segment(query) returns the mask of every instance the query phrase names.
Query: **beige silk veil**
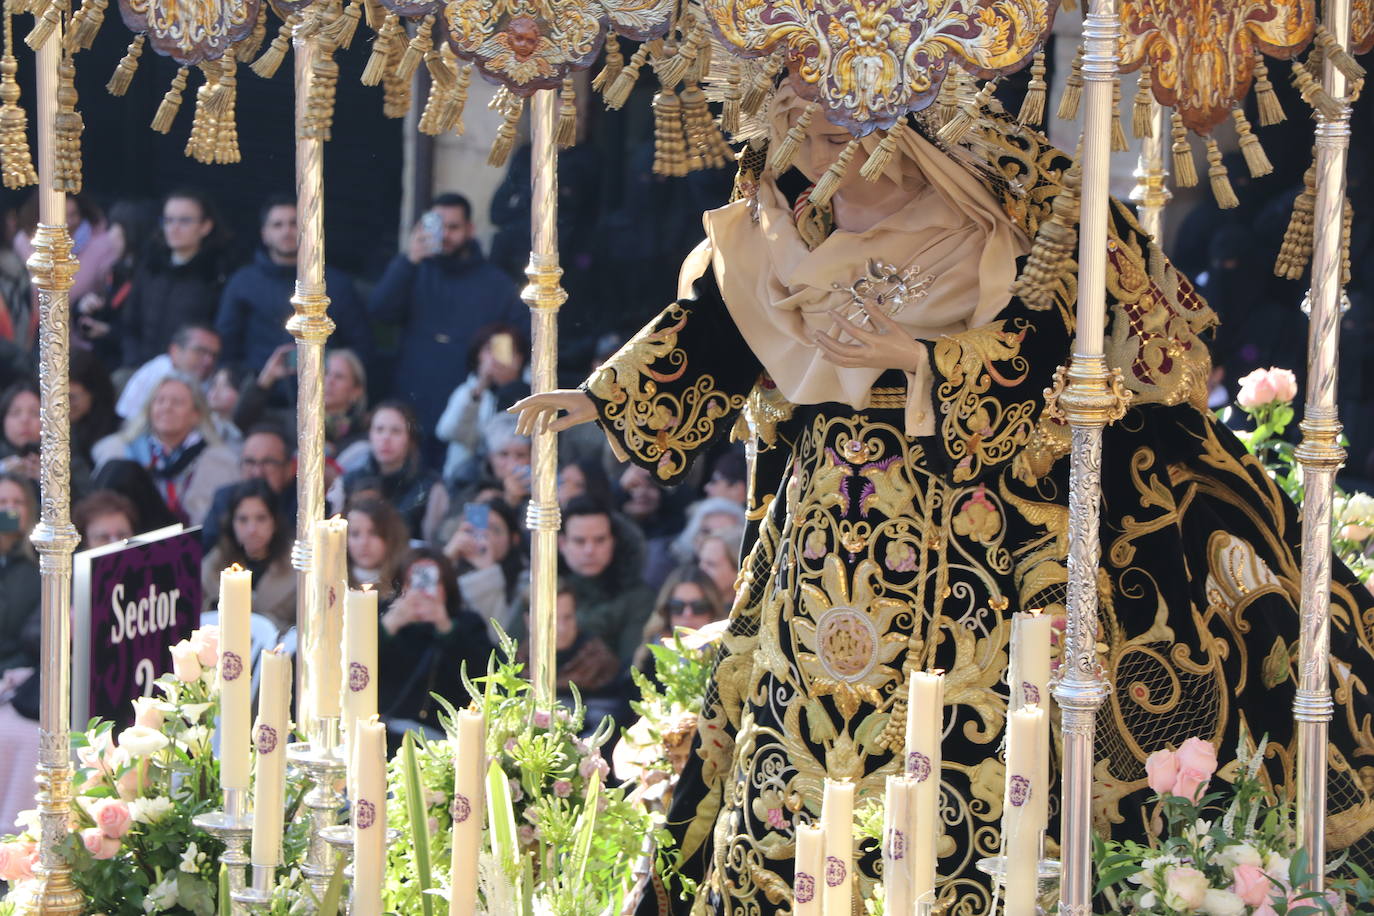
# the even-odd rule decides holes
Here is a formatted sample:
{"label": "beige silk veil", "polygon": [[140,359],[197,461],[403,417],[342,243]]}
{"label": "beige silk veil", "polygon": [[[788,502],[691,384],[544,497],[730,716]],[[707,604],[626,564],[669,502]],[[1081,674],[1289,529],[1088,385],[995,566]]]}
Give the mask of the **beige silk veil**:
{"label": "beige silk veil", "polygon": [[[867,274],[870,260],[918,275],[925,288],[891,317],[914,338],[930,340],[985,324],[1008,304],[1018,256],[1028,251],[1028,241],[976,178],[912,129],[899,127],[900,140],[874,191],[905,197],[909,202],[873,221],[849,207],[850,225],[872,225],[862,232],[837,228],[812,251],[799,234],[790,205],[777,187],[770,169],[761,179],[755,208],[744,199],[704,214],[707,239],[683,264],[682,286],[685,290],[710,265],[734,322],[782,394],[795,405],[840,402],[864,410],[881,368],[837,368],[814,343],[813,334],[834,330],[832,310],[852,305],[854,295],[847,289]],[[906,436],[934,434],[934,419],[930,411],[931,372],[924,358],[916,372],[907,372]],[[785,84],[775,93],[770,119],[770,147],[775,149],[806,104]],[[794,160],[813,182],[828,163],[811,163],[825,152],[812,140]],[[846,183],[865,181],[857,172],[879,140],[869,136],[851,163]],[[810,131],[833,131],[817,113]],[[844,185],[834,201],[840,213]]]}

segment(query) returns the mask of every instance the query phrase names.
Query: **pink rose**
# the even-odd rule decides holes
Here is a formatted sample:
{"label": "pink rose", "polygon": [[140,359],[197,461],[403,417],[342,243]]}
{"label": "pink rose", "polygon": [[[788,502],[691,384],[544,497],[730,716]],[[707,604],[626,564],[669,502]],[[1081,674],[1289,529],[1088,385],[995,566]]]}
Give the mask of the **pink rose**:
{"label": "pink rose", "polygon": [[551,722],[551,717],[548,710],[536,710],[532,716],[533,725],[537,728],[547,729]]}
{"label": "pink rose", "polygon": [[35,855],[34,845],[28,843],[12,842],[0,844],[0,880],[12,885],[18,882],[32,877],[32,866]]}
{"label": "pink rose", "polygon": [[93,858],[101,860],[112,859],[120,850],[120,841],[106,836],[96,826],[82,831],[81,835],[84,845]]}
{"label": "pink rose", "polygon": [[151,697],[140,697],[132,701],[135,712],[135,719],[134,724],[160,731],[165,721],[164,714],[159,705],[159,701]]}
{"label": "pink rose", "polygon": [[1167,749],[1161,749],[1149,755],[1145,763],[1149,787],[1158,794],[1166,795],[1171,793],[1178,774],[1179,765],[1175,752]]}
{"label": "pink rose", "polygon": [[1218,762],[1216,748],[1207,740],[1195,736],[1186,740],[1176,753],[1180,769],[1193,769],[1202,773],[1205,778],[1210,778],[1216,771]]}
{"label": "pink rose", "polygon": [[1259,906],[1267,903],[1271,882],[1261,867],[1250,864],[1244,864],[1236,867],[1233,873],[1233,884],[1231,890],[1248,906]]}
{"label": "pink rose", "polygon": [[198,656],[198,649],[188,640],[183,640],[169,648],[173,658],[173,670],[176,677],[184,683],[191,683],[197,681],[202,675],[202,665]]}
{"label": "pink rose", "polygon": [[105,836],[114,839],[118,839],[124,836],[130,829],[132,822],[131,814],[126,803],[120,800],[112,798],[107,798],[99,801],[92,807],[92,814],[97,826]]}
{"label": "pink rose", "polygon": [[126,802],[138,797],[140,793],[142,778],[146,776],[148,762],[146,758],[137,761],[134,765],[129,767],[116,781],[116,787],[119,797]]}
{"label": "pink rose", "polygon": [[556,796],[562,798],[566,798],[570,796],[572,791],[572,786],[569,780],[557,780],[553,785],[553,791]]}
{"label": "pink rose", "polygon": [[1178,776],[1170,792],[1172,795],[1186,799],[1191,802],[1197,803],[1205,792],[1210,780],[1208,775],[1199,770],[1185,767],[1180,769]]}
{"label": "pink rose", "polygon": [[1354,524],[1349,524],[1341,527],[1339,531],[1339,537],[1346,540],[1358,543],[1367,539],[1374,533],[1374,529],[1364,525]]}
{"label": "pink rose", "polygon": [[218,661],[219,627],[215,625],[206,625],[192,632],[189,640],[192,645],[196,647],[198,661],[205,668],[215,667]]}
{"label": "pink rose", "polygon": [[1291,370],[1278,368],[1270,368],[1270,380],[1275,392],[1276,399],[1285,402],[1291,402],[1297,395],[1297,386],[1295,374]]}
{"label": "pink rose", "polygon": [[1252,409],[1274,402],[1291,402],[1297,394],[1296,378],[1290,370],[1272,367],[1268,369],[1257,369],[1241,379],[1237,402],[1242,408]]}

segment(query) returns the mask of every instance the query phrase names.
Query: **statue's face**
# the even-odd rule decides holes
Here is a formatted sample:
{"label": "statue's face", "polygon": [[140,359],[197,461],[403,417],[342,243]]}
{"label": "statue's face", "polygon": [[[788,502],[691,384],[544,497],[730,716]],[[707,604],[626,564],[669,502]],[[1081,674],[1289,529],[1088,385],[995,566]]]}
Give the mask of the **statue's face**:
{"label": "statue's face", "polygon": [[520,16],[512,19],[509,23],[506,30],[509,37],[510,47],[517,60],[523,61],[534,55],[538,49],[540,40],[540,29],[535,20],[527,16]]}

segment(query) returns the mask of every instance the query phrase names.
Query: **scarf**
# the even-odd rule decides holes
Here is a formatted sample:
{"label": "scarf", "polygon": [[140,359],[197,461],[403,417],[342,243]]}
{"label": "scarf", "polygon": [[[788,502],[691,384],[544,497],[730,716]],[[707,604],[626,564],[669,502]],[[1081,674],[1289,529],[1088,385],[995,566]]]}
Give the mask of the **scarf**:
{"label": "scarf", "polygon": [[[181,506],[178,488],[178,480],[200,456],[208,445],[198,431],[192,431],[181,444],[169,450],[152,434],[147,435],[148,458],[144,463],[152,476],[162,489],[168,509],[185,522],[186,516]],[[189,484],[189,475],[181,484]]]}
{"label": "scarf", "polygon": [[[852,223],[870,226],[860,232],[837,228],[812,250],[799,233],[791,206],[768,171],[760,182],[755,205],[744,199],[704,214],[707,240],[686,259],[682,279],[686,288],[710,266],[736,326],[782,394],[794,404],[844,403],[859,411],[868,406],[873,385],[885,369],[835,367],[813,341],[813,334],[833,331],[832,309],[858,314],[850,288],[870,274],[870,264],[887,265],[879,273],[904,276],[912,292],[891,318],[915,339],[933,340],[987,323],[1008,304],[1018,256],[1027,252],[1030,243],[976,178],[913,130],[899,127],[899,141],[871,199],[901,195],[905,205],[846,209]],[[907,436],[934,434],[934,418],[930,413],[932,373],[923,353],[918,370],[909,373],[904,423]],[[814,182],[828,163],[818,134],[833,130],[818,113],[795,164]],[[805,105],[786,83],[775,95],[771,131],[774,150]],[[865,180],[857,172],[879,141],[869,136],[851,163],[846,183]],[[840,209],[843,184],[834,203]]]}

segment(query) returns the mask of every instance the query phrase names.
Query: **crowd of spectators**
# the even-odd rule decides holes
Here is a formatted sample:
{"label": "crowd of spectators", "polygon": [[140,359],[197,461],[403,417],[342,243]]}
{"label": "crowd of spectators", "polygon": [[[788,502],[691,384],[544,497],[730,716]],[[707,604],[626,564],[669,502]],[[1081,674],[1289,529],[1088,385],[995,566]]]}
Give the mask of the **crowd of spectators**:
{"label": "crowd of spectators", "polygon": [[[325,274],[333,331],[324,364],[326,509],[347,519],[349,583],[374,587],[380,595],[380,705],[394,727],[434,726],[432,693],[465,702],[461,671],[481,672],[504,631],[524,645],[528,631],[529,548],[523,520],[531,491],[531,444],[505,409],[528,392],[529,320],[515,277],[482,255],[465,198],[445,193],[370,290],[340,270]],[[72,297],[72,498],[83,550],[173,525],[198,526],[204,550],[202,612],[216,611],[220,569],[236,563],[253,572],[254,611],[287,640],[296,618],[297,576],[290,558],[296,527],[296,346],[286,328],[296,287],[297,229],[294,202],[274,197],[260,208],[260,242],[249,261],[232,270],[214,202],[193,191],[175,191],[162,202],[160,231],[139,242],[136,221],[109,218],[82,196],[70,198],[69,224],[82,265]],[[588,728],[607,715],[628,716],[632,668],[651,668],[646,646],[682,626],[698,627],[726,616],[744,525],[744,453],[723,447],[695,482],[666,491],[641,469],[618,463],[599,435],[568,437],[557,484],[564,525],[559,540],[557,675],[560,694],[579,693],[589,707]],[[0,427],[0,672],[37,667],[39,644],[38,570],[27,535],[37,520],[39,394],[34,375],[35,305],[20,263],[29,236],[21,228],[0,268]],[[400,358],[378,361],[388,336]]]}

